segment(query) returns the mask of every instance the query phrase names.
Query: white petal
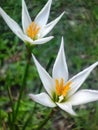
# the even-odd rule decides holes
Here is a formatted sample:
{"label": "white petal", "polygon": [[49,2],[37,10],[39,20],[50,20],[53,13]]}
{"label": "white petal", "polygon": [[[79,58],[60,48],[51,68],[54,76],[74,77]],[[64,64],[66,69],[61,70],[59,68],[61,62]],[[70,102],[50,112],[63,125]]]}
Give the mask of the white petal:
{"label": "white petal", "polygon": [[36,94],[29,94],[29,97],[34,101],[41,104],[42,105],[49,107],[55,107],[56,105],[46,93],[42,93],[38,94],[34,95]]}
{"label": "white petal", "polygon": [[24,42],[27,42],[31,44],[31,45],[42,44],[43,44],[49,41],[54,37],[52,36],[40,39],[33,41],[33,39],[32,39],[26,35],[25,34],[19,33],[22,38]]}
{"label": "white petal", "polygon": [[[22,34],[23,36],[23,33],[21,29],[17,23],[5,13],[3,9],[0,7],[0,15],[2,16],[6,23],[13,32],[22,40],[24,40],[23,37],[21,37]],[[21,34],[21,35],[20,35],[20,34]]]}
{"label": "white petal", "polygon": [[40,31],[39,34],[40,32],[41,37],[43,37],[47,35],[53,28],[59,21],[64,14],[65,13],[64,11],[61,15],[51,22],[43,27]]}
{"label": "white petal", "polygon": [[24,42],[27,42],[32,44],[33,42],[33,40],[31,38],[24,34],[20,32],[19,34],[21,38]]}
{"label": "white petal", "polygon": [[39,12],[34,21],[36,21],[34,22],[41,26],[47,25],[46,24],[47,22],[49,17],[50,11],[52,0],[48,0],[48,1],[41,11]]}
{"label": "white petal", "polygon": [[45,89],[50,96],[52,97],[52,96],[55,91],[54,83],[53,80],[43,67],[40,65],[36,58],[32,55],[36,66],[41,80]]}
{"label": "white petal", "polygon": [[94,90],[81,90],[79,91],[72,96],[71,96],[69,100],[72,105],[79,105],[84,104],[90,102],[92,102],[98,100],[98,91]]}
{"label": "white petal", "polygon": [[60,108],[70,114],[75,116],[76,114],[72,108],[71,104],[69,103],[56,103]]}
{"label": "white petal", "polygon": [[57,57],[53,67],[53,77],[54,79],[58,79],[59,77],[59,79],[64,78],[65,83],[68,79],[68,70],[65,56],[64,49],[64,41],[62,37],[61,45],[57,56]]}
{"label": "white petal", "polygon": [[76,92],[80,87],[89,75],[94,68],[98,65],[98,62],[97,62],[93,64],[89,67],[82,71],[76,75],[71,79],[69,80],[72,82],[70,87],[71,87],[69,94],[69,96],[70,96]]}
{"label": "white petal", "polygon": [[26,5],[24,0],[22,0],[22,24],[24,32],[26,33],[26,31],[28,27],[31,23],[32,22],[27,9]]}
{"label": "white petal", "polygon": [[51,36],[50,36],[48,37],[43,38],[33,41],[32,45],[33,44],[42,44],[46,43],[55,37]]}

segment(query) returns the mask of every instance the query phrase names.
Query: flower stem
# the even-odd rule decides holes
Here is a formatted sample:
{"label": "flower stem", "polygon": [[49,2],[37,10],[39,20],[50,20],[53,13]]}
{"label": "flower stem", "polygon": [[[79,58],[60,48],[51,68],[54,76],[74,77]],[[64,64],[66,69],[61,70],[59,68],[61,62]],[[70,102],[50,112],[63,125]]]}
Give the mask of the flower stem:
{"label": "flower stem", "polygon": [[14,106],[12,94],[10,88],[8,84],[10,83],[6,83],[8,94],[8,96],[10,100],[11,107],[11,111],[8,111],[8,120],[10,129],[12,129],[13,127],[13,130],[14,130],[14,125],[13,122],[14,116],[15,112],[14,114],[15,110],[14,112]]}
{"label": "flower stem", "polygon": [[26,83],[27,80],[29,68],[31,57],[31,53],[27,47],[27,62],[25,67],[23,79],[22,84],[20,90],[18,99],[15,112],[15,117],[14,122],[16,120],[18,113],[21,100],[22,96],[24,91],[23,91],[25,88],[27,81]]}
{"label": "flower stem", "polygon": [[10,129],[11,130],[13,129],[13,127],[11,119],[11,113],[8,112],[8,122]]}
{"label": "flower stem", "polygon": [[10,100],[12,111],[14,117],[14,110],[13,99],[10,88],[9,87],[8,85],[7,87],[8,95]]}

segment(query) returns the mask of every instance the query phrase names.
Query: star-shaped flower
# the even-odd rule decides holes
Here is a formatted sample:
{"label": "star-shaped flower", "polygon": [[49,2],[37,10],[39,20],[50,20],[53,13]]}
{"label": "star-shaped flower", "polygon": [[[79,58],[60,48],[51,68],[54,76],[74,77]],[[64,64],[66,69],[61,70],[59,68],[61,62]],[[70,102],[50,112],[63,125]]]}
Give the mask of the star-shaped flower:
{"label": "star-shaped flower", "polygon": [[72,106],[79,105],[94,101],[98,100],[98,92],[97,90],[93,90],[85,89],[77,91],[89,75],[94,68],[98,65],[98,62],[96,62],[87,68],[80,72],[70,79],[69,78],[68,73],[68,69],[64,52],[64,42],[62,37],[61,45],[56,59],[56,60],[54,64],[52,73],[52,77],[48,74],[44,68],[42,67],[34,56],[33,54],[33,58],[36,66],[41,80],[46,91],[47,92],[45,92],[38,94],[29,94],[29,97],[34,101],[48,107],[54,107],[58,106],[65,111],[73,115],[77,115],[76,114],[72,108]]}
{"label": "star-shaped flower", "polygon": [[61,15],[51,22],[47,24],[50,13],[51,3],[52,5],[52,0],[48,0],[48,1],[41,11],[38,14],[34,20],[33,22],[30,17],[24,0],[22,0],[22,25],[23,31],[20,27],[12,18],[8,16],[4,10],[0,7],[0,14],[5,21],[9,27],[20,39],[26,43],[35,44],[42,44],[47,42],[53,38],[53,36],[45,37],[53,28],[61,18],[63,16],[64,12]]}

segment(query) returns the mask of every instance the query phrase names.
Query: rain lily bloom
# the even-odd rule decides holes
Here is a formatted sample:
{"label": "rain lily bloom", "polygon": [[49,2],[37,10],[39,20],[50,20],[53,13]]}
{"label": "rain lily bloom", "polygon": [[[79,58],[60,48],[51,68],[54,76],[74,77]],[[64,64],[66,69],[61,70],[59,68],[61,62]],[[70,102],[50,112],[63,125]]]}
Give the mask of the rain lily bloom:
{"label": "rain lily bloom", "polygon": [[20,27],[13,19],[6,14],[4,10],[0,7],[0,14],[5,21],[9,27],[20,39],[26,43],[35,44],[42,44],[47,42],[53,38],[53,36],[46,37],[44,39],[44,36],[46,36],[53,28],[61,18],[63,16],[64,12],[61,15],[51,22],[47,24],[48,19],[50,14],[50,10],[52,2],[52,0],[48,0],[48,1],[41,11],[38,14],[34,20],[33,22],[30,17],[24,0],[22,0],[22,25],[23,31]]}
{"label": "rain lily bloom", "polygon": [[98,65],[98,62],[95,63],[90,66],[79,73],[75,75],[75,76],[70,79],[68,79],[68,70],[66,62],[66,60],[64,52],[64,41],[62,37],[61,45],[56,59],[56,60],[54,64],[52,74],[52,78],[46,71],[43,67],[42,67],[34,56],[33,54],[33,58],[36,66],[41,80],[46,91],[39,94],[29,94],[29,97],[34,101],[48,107],[54,107],[58,106],[65,111],[72,115],[76,115],[76,114],[72,108],[72,106],[79,105],[94,101],[98,100],[98,91],[96,90],[91,90],[85,89],[77,91],[89,75],[94,68]]}

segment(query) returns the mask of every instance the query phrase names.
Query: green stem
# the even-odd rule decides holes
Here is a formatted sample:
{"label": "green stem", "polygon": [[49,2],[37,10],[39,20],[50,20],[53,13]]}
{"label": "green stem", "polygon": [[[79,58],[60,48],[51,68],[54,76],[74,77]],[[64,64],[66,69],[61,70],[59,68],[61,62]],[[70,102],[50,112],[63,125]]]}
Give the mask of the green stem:
{"label": "green stem", "polygon": [[0,109],[0,126],[2,126],[2,122],[1,111],[1,107]]}
{"label": "green stem", "polygon": [[23,93],[25,88],[28,75],[29,67],[31,58],[31,54],[28,48],[27,49],[27,54],[28,52],[27,58],[27,62],[25,68],[23,79],[22,84],[20,90],[18,99],[15,112],[15,116],[14,123],[16,119],[18,114],[20,104]]}
{"label": "green stem", "polygon": [[42,129],[44,126],[48,121],[51,117],[53,117],[54,112],[53,109],[52,109],[47,116],[41,124],[40,122],[40,126],[39,124],[38,128],[35,129],[37,130],[42,130]]}
{"label": "green stem", "polygon": [[13,129],[11,118],[11,113],[8,113],[8,122],[10,129],[11,130]]}
{"label": "green stem", "polygon": [[14,126],[13,122],[14,116],[14,107],[13,98],[11,92],[11,91],[8,85],[6,85],[7,87],[8,95],[10,100],[11,106],[12,111],[8,113],[8,119],[10,128],[11,130]]}
{"label": "green stem", "polygon": [[10,86],[7,86],[8,94],[10,101],[13,114],[14,112],[13,100],[10,88],[8,87]]}

